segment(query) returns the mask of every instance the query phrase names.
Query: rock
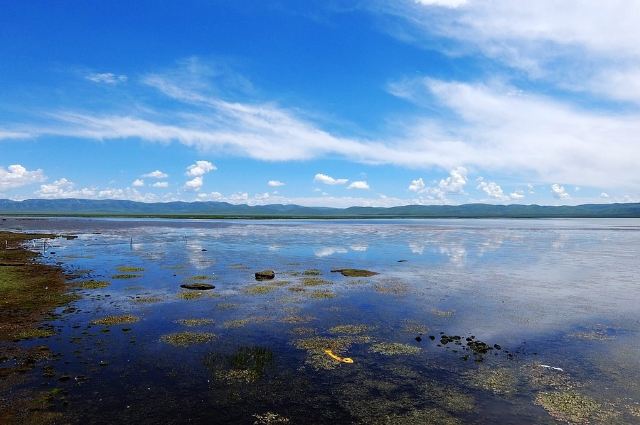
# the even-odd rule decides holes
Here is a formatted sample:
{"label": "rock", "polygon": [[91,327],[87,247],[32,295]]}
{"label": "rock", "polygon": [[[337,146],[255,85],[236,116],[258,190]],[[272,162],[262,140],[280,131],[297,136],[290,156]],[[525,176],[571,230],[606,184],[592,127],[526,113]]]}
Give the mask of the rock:
{"label": "rock", "polygon": [[330,271],[332,272],[336,272],[340,273],[344,276],[349,277],[370,277],[378,274],[377,272],[361,269],[352,269],[348,268],[346,269],[334,269]]}
{"label": "rock", "polygon": [[275,277],[275,272],[272,270],[264,270],[255,273],[255,279],[260,281],[263,280],[267,280],[274,279]]}
{"label": "rock", "polygon": [[216,288],[214,287],[216,286],[210,284],[204,283],[190,283],[188,284],[183,284],[179,286],[182,288],[196,290],[208,290]]}
{"label": "rock", "polygon": [[422,340],[423,339],[419,336],[415,337],[415,339],[417,342],[421,342]]}

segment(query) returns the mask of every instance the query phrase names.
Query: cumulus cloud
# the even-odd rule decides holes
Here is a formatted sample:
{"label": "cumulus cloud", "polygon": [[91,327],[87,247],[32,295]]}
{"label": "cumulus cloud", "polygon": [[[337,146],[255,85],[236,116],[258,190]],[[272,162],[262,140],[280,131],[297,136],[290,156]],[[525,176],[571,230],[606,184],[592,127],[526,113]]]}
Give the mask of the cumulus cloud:
{"label": "cumulus cloud", "polygon": [[412,180],[408,188],[409,192],[410,191],[419,193],[425,189],[425,184],[422,178],[419,178],[415,180]]}
{"label": "cumulus cloud", "polygon": [[551,186],[551,190],[554,197],[558,199],[566,199],[570,198],[570,197],[569,193],[567,193],[564,187],[558,184],[552,184]]}
{"label": "cumulus cloud", "polygon": [[350,189],[354,189],[367,190],[370,188],[367,182],[365,181],[354,181],[346,188]]}
{"label": "cumulus cloud", "polygon": [[126,82],[128,78],[126,75],[119,75],[112,73],[109,72],[105,73],[91,73],[85,76],[86,79],[95,83],[99,83],[103,84],[114,85],[120,84]]}
{"label": "cumulus cloud", "polygon": [[212,192],[210,193],[200,193],[196,196],[199,200],[208,201],[218,201],[222,199],[223,195],[219,192]]}
{"label": "cumulus cloud", "polygon": [[273,187],[280,187],[285,185],[285,183],[277,180],[269,180],[268,182],[268,186]]}
{"label": "cumulus cloud", "polygon": [[317,182],[322,183],[328,185],[343,185],[347,183],[349,179],[344,179],[342,178],[336,179],[332,177],[325,174],[319,173],[314,176],[314,182]]}
{"label": "cumulus cloud", "polygon": [[510,198],[514,200],[519,200],[524,198],[525,196],[524,191],[522,190],[516,190],[509,195]]}
{"label": "cumulus cloud", "polygon": [[136,179],[132,182],[132,186],[135,187],[143,187],[145,184],[144,180],[140,179]]}
{"label": "cumulus cloud", "polygon": [[147,178],[163,179],[168,177],[168,174],[165,173],[159,170],[156,170],[142,175],[142,177]]}
{"label": "cumulus cloud", "polygon": [[199,191],[202,187],[204,182],[203,177],[206,174],[217,169],[217,167],[210,162],[204,160],[200,160],[187,167],[186,175],[193,178],[187,181],[184,186],[185,188],[190,190]]}
{"label": "cumulus cloud", "polygon": [[187,181],[185,184],[185,188],[192,190],[199,191],[203,185],[203,177],[201,176],[197,176],[192,179]]}
{"label": "cumulus cloud", "polygon": [[23,166],[19,164],[8,165],[6,169],[0,165],[0,191],[5,190],[12,189],[44,181],[45,177],[43,170],[39,169],[33,170],[28,170]]}
{"label": "cumulus cloud", "polygon": [[600,197],[604,199],[608,199],[609,198],[609,194],[605,192],[602,192],[600,195]]}
{"label": "cumulus cloud", "polygon": [[212,171],[218,169],[210,161],[200,160],[187,167],[186,175],[191,177],[195,177],[202,176]]}
{"label": "cumulus cloud", "polygon": [[95,189],[85,188],[76,189],[76,185],[71,181],[65,178],[61,178],[49,184],[42,184],[37,192],[36,190],[36,195],[43,198],[95,198],[98,192]]}
{"label": "cumulus cloud", "polygon": [[459,166],[451,170],[449,176],[439,182],[438,186],[443,192],[450,193],[459,193],[463,192],[464,187],[467,182],[467,168]]}
{"label": "cumulus cloud", "polygon": [[482,180],[478,184],[477,188],[481,190],[486,193],[490,197],[496,199],[502,200],[506,199],[503,190],[500,185],[499,185],[493,181],[489,182]]}
{"label": "cumulus cloud", "polygon": [[162,182],[156,182],[152,184],[152,187],[157,188],[166,188],[169,186],[168,182],[164,181],[160,181]]}

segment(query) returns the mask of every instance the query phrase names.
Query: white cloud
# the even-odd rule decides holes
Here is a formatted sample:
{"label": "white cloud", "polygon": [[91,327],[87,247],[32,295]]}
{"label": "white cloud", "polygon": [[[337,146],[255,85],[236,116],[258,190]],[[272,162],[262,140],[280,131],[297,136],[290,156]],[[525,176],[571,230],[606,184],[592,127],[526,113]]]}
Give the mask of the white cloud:
{"label": "white cloud", "polygon": [[551,187],[552,193],[555,198],[560,199],[566,199],[570,198],[570,197],[569,193],[567,193],[564,187],[558,184],[552,184]]}
{"label": "white cloud", "polygon": [[65,178],[61,178],[49,184],[45,184],[41,185],[39,190],[35,193],[40,197],[45,198],[95,198],[98,192],[94,189],[86,188],[76,189],[73,182]]}
{"label": "white cloud", "polygon": [[185,184],[185,188],[192,190],[199,191],[203,185],[203,177],[201,176],[197,176],[192,179],[187,181]]}
{"label": "white cloud", "polygon": [[524,198],[525,196],[524,191],[522,190],[516,190],[509,195],[510,198],[514,200],[519,200]]}
{"label": "white cloud", "polygon": [[435,6],[451,8],[456,8],[467,4],[467,0],[413,0],[418,4],[426,6]]}
{"label": "white cloud", "polygon": [[195,177],[202,176],[208,173],[217,169],[217,167],[208,161],[200,160],[193,163],[195,164],[190,165],[187,169],[186,175],[190,177]]}
{"label": "white cloud", "polygon": [[450,193],[459,193],[463,192],[464,187],[467,182],[467,168],[459,166],[451,170],[449,176],[439,182],[438,186],[443,192]]}
{"label": "white cloud", "polygon": [[197,196],[198,199],[203,201],[207,200],[216,201],[222,200],[223,196],[220,192],[213,192],[209,193],[199,193]]}
{"label": "white cloud", "polygon": [[410,191],[419,193],[425,189],[425,184],[422,178],[419,178],[415,180],[412,180],[408,188]]}
{"label": "white cloud", "polygon": [[23,166],[19,164],[8,165],[6,169],[0,165],[0,191],[17,188],[31,184],[41,182],[45,180],[44,172],[40,169],[32,170],[28,170]]}
{"label": "white cloud", "polygon": [[328,185],[342,185],[347,183],[349,179],[336,179],[332,177],[325,174],[319,173],[314,176],[314,182],[317,182],[322,183]]}
{"label": "white cloud", "polygon": [[350,189],[354,189],[367,190],[370,188],[367,182],[365,181],[354,181],[346,188]]}
{"label": "white cloud", "polygon": [[602,192],[600,195],[600,197],[605,199],[609,198],[609,194],[605,192]]}
{"label": "white cloud", "polygon": [[162,182],[156,182],[152,184],[152,187],[157,188],[166,188],[169,186],[168,182],[164,181],[160,181]]}
{"label": "white cloud", "polygon": [[111,85],[115,85],[126,82],[128,78],[126,75],[118,75],[113,73],[107,72],[109,73],[92,73],[85,76],[86,79],[96,83],[99,83]]}
{"label": "white cloud", "polygon": [[145,185],[144,180],[140,179],[137,179],[133,181],[132,184],[133,187],[143,187]]}
{"label": "white cloud", "polygon": [[285,183],[277,180],[269,180],[268,182],[268,186],[273,187],[278,187],[285,186]]}
{"label": "white cloud", "polygon": [[142,177],[147,178],[163,179],[168,177],[168,174],[165,173],[159,170],[156,170],[142,175]]}
{"label": "white cloud", "polygon": [[[613,0],[605,2],[586,0],[538,0],[530,2],[515,2],[511,0],[472,1],[442,0],[419,0],[413,4],[406,2],[369,2],[368,7],[378,12],[403,19],[404,31],[393,31],[403,39],[426,44],[432,49],[441,46],[447,54],[480,54],[526,72],[534,78],[547,80],[563,88],[581,91],[586,90],[615,99],[640,102],[640,44],[636,42],[640,37],[640,9],[637,2],[625,0]],[[433,43],[434,37],[444,37],[449,42]],[[432,7],[438,3],[449,8],[436,10]]]}
{"label": "white cloud", "polygon": [[493,182],[488,182],[483,180],[478,183],[477,188],[483,191],[490,197],[496,199],[503,200],[506,198],[504,194],[503,190],[497,183]]}

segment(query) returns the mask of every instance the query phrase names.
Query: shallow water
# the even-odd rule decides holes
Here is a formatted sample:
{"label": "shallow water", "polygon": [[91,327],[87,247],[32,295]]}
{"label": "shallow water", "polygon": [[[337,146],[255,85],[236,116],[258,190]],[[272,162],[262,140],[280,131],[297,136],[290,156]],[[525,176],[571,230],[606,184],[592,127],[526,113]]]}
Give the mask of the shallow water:
{"label": "shallow water", "polygon": [[[368,423],[547,423],[579,421],[585,417],[567,417],[544,401],[544,394],[578,394],[596,404],[587,418],[591,423],[640,423],[640,308],[640,219],[499,220],[235,221],[101,219],[6,219],[0,229],[53,232],[78,235],[74,240],[57,239],[45,247],[35,244],[46,262],[59,262],[67,270],[85,273],[78,281],[93,279],[111,282],[105,289],[74,289],[84,297],[52,321],[57,333],[45,341],[60,356],[51,363],[58,375],[47,378],[35,370],[28,385],[40,391],[62,388],[65,402],[55,406],[75,423],[285,423]],[[184,331],[212,333],[212,340],[183,347],[166,343],[164,335]],[[216,286],[195,299],[182,299],[180,284],[198,281]],[[90,324],[94,320],[125,313],[140,318],[137,323],[107,326]],[[345,277],[330,270],[338,268],[369,269],[380,274],[366,278]],[[466,348],[470,335],[492,347],[486,354],[475,354]],[[252,274],[265,268],[276,271],[276,280],[257,283]],[[355,362],[337,363],[322,352],[326,345]],[[390,348],[383,343],[400,343],[404,354],[380,353]],[[183,319],[210,319],[194,328],[177,322]],[[339,325],[364,325],[341,337]],[[441,343],[441,335],[460,336],[460,342]],[[118,271],[121,266],[142,268],[140,272]],[[305,276],[302,271],[318,269],[320,276]],[[25,346],[43,344],[42,339],[24,342]],[[309,277],[325,279],[319,282],[305,281]],[[73,378],[60,383],[61,374]],[[137,277],[116,278],[121,273]]]}

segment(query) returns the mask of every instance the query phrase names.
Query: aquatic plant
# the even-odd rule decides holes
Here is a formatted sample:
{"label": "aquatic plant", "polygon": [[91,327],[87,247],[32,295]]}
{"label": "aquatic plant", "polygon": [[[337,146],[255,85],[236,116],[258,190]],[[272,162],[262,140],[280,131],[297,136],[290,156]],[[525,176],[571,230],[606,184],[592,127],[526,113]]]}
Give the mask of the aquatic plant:
{"label": "aquatic plant", "polygon": [[407,333],[416,334],[426,334],[429,330],[429,329],[425,324],[418,322],[406,320],[403,325],[403,331]]}
{"label": "aquatic plant", "polygon": [[336,272],[341,274],[346,277],[370,277],[379,274],[379,273],[367,270],[361,269],[356,269],[346,268],[344,269],[334,269],[330,271],[332,272]]}
{"label": "aquatic plant", "polygon": [[254,285],[248,287],[243,290],[245,294],[252,295],[261,295],[269,293],[277,289],[276,287],[269,285]]}
{"label": "aquatic plant", "polygon": [[253,417],[257,419],[254,421],[254,425],[274,425],[287,424],[291,421],[289,419],[278,414],[271,412],[267,412],[263,414],[254,414]]}
{"label": "aquatic plant", "polygon": [[293,344],[296,348],[307,352],[307,356],[305,363],[317,370],[323,369],[327,370],[335,368],[344,363],[335,361],[334,359],[326,354],[326,350],[330,350],[334,354],[340,357],[346,357],[347,350],[354,344],[369,343],[371,337],[360,335],[358,336],[343,336],[331,338],[317,336],[295,340]]}
{"label": "aquatic plant", "polygon": [[431,313],[439,317],[447,318],[450,317],[454,316],[455,312],[455,311],[440,310],[435,308],[431,310]]}
{"label": "aquatic plant", "polygon": [[202,292],[188,291],[182,291],[175,295],[179,298],[185,300],[192,300],[201,298],[204,294]]}
{"label": "aquatic plant", "polygon": [[285,317],[280,320],[283,323],[288,323],[292,324],[301,323],[307,323],[312,321],[316,319],[316,318],[312,316],[290,315]]}
{"label": "aquatic plant", "polygon": [[46,338],[55,335],[54,330],[49,328],[34,328],[22,330],[14,334],[13,337],[15,339],[23,339]]}
{"label": "aquatic plant", "polygon": [[460,420],[442,410],[431,408],[432,409],[416,410],[412,410],[408,413],[404,414],[398,414],[388,415],[379,419],[378,424],[383,425],[458,425],[463,423]]}
{"label": "aquatic plant", "polygon": [[317,269],[309,269],[302,272],[302,275],[307,276],[316,276],[321,275],[321,271]]}
{"label": "aquatic plant", "polygon": [[370,331],[375,328],[369,325],[361,324],[356,325],[351,324],[347,325],[338,325],[329,329],[329,333],[336,334],[353,335],[362,334]]}
{"label": "aquatic plant", "polygon": [[160,302],[164,300],[164,298],[160,296],[156,296],[150,295],[152,296],[137,296],[132,300],[136,303],[143,304],[148,304]]}
{"label": "aquatic plant", "polygon": [[376,353],[382,354],[387,356],[402,355],[413,355],[419,353],[421,350],[421,348],[406,344],[394,342],[382,342],[378,343],[374,343],[370,348],[370,351]]}
{"label": "aquatic plant", "polygon": [[323,279],[318,277],[306,277],[302,279],[301,284],[304,286],[316,286],[333,284],[333,282],[328,280]]}
{"label": "aquatic plant", "polygon": [[437,404],[441,407],[451,412],[466,412],[473,411],[476,407],[475,401],[474,397],[454,387],[435,382],[429,382],[423,386],[425,395],[428,400]]}
{"label": "aquatic plant", "polygon": [[111,276],[112,279],[122,280],[123,279],[131,279],[143,277],[141,275],[133,274],[116,274]]}
{"label": "aquatic plant", "polygon": [[585,424],[590,422],[602,408],[601,404],[591,398],[572,391],[559,391],[555,392],[541,392],[536,396],[535,403],[543,407],[549,415],[558,420],[573,424]]}
{"label": "aquatic plant", "polygon": [[210,325],[214,323],[213,319],[201,318],[199,319],[180,319],[175,321],[175,323],[183,325],[189,327],[195,327],[199,326]]}
{"label": "aquatic plant", "polygon": [[396,295],[405,295],[408,291],[409,286],[405,283],[397,281],[386,281],[382,282],[379,282],[374,285],[374,290],[379,293],[385,294]]}
{"label": "aquatic plant", "polygon": [[316,299],[327,299],[334,298],[336,297],[336,293],[332,291],[328,290],[315,290],[311,292],[310,297]]}
{"label": "aquatic plant", "polygon": [[180,332],[163,335],[159,340],[163,342],[177,347],[186,347],[192,345],[206,343],[210,342],[216,339],[216,335],[212,333],[208,332],[196,332],[186,331],[184,332]]}
{"label": "aquatic plant", "polygon": [[266,373],[267,369],[273,365],[273,353],[269,349],[262,347],[241,347],[230,356],[225,356],[215,353],[210,354],[206,356],[204,362],[206,367],[213,370],[215,378],[230,384],[237,383],[249,383],[257,381]]}
{"label": "aquatic plant", "polygon": [[517,378],[513,370],[506,368],[499,368],[495,369],[485,368],[481,368],[467,374],[468,379],[468,383],[475,387],[490,391],[496,394],[504,395],[516,392]]}
{"label": "aquatic plant", "polygon": [[141,267],[127,266],[120,266],[116,268],[117,271],[123,273],[130,273],[143,272],[144,270],[145,269]]}
{"label": "aquatic plant", "polygon": [[137,322],[140,320],[139,317],[131,315],[114,315],[110,316],[107,316],[103,318],[94,320],[91,323],[95,325],[104,325],[108,326],[111,325],[128,324]]}
{"label": "aquatic plant", "polygon": [[104,281],[90,280],[86,280],[88,281],[83,281],[76,284],[78,288],[85,289],[98,289],[105,288],[109,286],[110,286],[110,282]]}

